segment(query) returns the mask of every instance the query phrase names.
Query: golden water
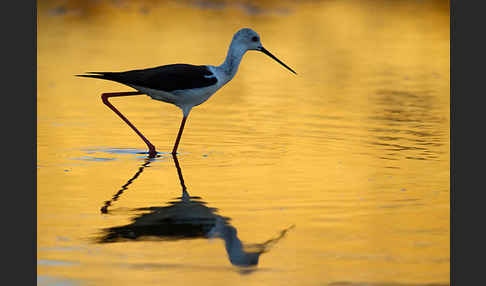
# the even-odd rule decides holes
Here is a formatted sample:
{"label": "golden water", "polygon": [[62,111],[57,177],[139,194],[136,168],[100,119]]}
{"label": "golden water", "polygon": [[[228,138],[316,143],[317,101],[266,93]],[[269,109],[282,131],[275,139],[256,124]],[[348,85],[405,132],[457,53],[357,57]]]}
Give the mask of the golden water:
{"label": "golden water", "polygon": [[[97,285],[407,285],[449,284],[449,216],[449,3],[445,1],[170,1],[38,1],[37,126],[37,237],[38,285]],[[240,27],[250,27],[259,32],[265,47],[298,72],[297,77],[261,53],[247,52],[234,79],[204,104],[192,110],[183,135],[178,158],[188,194],[201,197],[206,207],[219,209],[204,215],[226,217],[244,244],[262,243],[289,230],[261,256],[257,267],[243,268],[231,264],[222,239],[204,237],[147,236],[110,243],[99,243],[107,228],[130,225],[140,214],[156,212],[183,194],[173,158],[167,154],[145,163],[145,144],[99,100],[102,92],[131,91],[128,87],[106,81],[73,77],[87,71],[121,71],[174,63],[221,64],[233,35]],[[181,119],[180,109],[142,95],[111,100],[163,153],[171,150]],[[189,210],[181,215],[203,216]],[[107,214],[99,211],[106,205]]]}

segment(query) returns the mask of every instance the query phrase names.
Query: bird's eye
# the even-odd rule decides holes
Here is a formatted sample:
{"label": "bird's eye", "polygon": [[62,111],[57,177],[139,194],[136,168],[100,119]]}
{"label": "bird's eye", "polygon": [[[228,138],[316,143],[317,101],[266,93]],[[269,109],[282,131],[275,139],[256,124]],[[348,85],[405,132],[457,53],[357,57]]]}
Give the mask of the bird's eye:
{"label": "bird's eye", "polygon": [[258,41],[258,37],[257,36],[253,36],[251,40],[254,42],[257,42]]}

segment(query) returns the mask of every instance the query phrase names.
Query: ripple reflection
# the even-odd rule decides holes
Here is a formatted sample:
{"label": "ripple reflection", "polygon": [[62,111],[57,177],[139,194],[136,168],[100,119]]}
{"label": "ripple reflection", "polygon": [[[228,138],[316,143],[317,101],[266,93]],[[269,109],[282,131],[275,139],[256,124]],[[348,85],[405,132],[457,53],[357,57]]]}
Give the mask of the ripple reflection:
{"label": "ripple reflection", "polygon": [[444,144],[443,135],[437,125],[443,124],[446,120],[441,113],[434,112],[437,108],[432,95],[433,91],[425,90],[413,92],[405,90],[381,89],[375,92],[371,97],[376,104],[377,110],[368,117],[369,122],[380,125],[368,129],[372,136],[372,140],[367,140],[368,144],[378,147],[389,153],[380,159],[394,160],[390,157],[398,156],[401,158],[415,160],[436,160],[440,153],[439,148]]}

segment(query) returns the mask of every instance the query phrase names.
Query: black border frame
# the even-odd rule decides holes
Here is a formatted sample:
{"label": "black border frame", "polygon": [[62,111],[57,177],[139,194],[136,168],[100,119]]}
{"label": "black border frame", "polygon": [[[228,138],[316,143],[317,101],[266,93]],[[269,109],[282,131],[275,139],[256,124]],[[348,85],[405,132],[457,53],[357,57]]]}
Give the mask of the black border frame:
{"label": "black border frame", "polygon": [[37,58],[37,16],[36,1],[7,1],[2,3],[2,14],[0,27],[2,27],[2,69],[3,74],[2,89],[2,135],[3,155],[0,159],[4,162],[2,200],[3,223],[2,227],[3,255],[5,265],[3,283],[13,285],[36,285],[37,269],[37,203],[36,180],[37,170],[36,166],[37,150],[36,140],[37,134],[36,108]]}

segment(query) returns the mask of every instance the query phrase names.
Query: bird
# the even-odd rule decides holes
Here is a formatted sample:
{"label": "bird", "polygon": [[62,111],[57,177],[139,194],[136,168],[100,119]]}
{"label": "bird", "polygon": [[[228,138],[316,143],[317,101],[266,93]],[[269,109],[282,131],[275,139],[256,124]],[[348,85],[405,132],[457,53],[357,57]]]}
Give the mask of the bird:
{"label": "bird", "polygon": [[87,72],[75,76],[113,81],[131,87],[137,91],[102,93],[101,98],[104,103],[134,130],[137,135],[147,144],[149,157],[155,157],[157,153],[155,146],[119,111],[107,100],[112,97],[128,96],[145,94],[155,100],[161,101],[172,104],[180,108],[183,116],[172,152],[172,154],[176,154],[186,121],[192,108],[205,102],[222,87],[234,78],[244,54],[248,51],[258,51],[265,54],[296,75],[296,72],[263,47],[260,35],[250,28],[242,28],[235,33],[231,42],[224,62],[220,66],[206,65],[195,65],[179,63],[160,66],[151,68],[132,70],[120,72]]}

